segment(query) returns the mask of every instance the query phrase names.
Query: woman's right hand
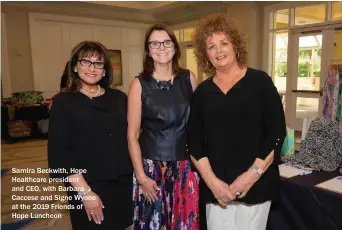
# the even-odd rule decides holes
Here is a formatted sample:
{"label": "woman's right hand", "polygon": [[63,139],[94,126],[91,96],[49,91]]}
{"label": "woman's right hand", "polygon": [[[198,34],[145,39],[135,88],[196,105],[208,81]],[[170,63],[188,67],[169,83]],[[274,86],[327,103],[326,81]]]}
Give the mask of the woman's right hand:
{"label": "woman's right hand", "polygon": [[150,178],[146,176],[144,180],[140,183],[139,181],[139,185],[142,190],[143,194],[148,201],[150,202],[154,202],[158,200],[158,198],[157,194],[160,190],[160,189],[157,185],[155,181]]}
{"label": "woman's right hand", "polygon": [[104,207],[102,202],[100,198],[97,194],[92,191],[83,196],[83,204],[89,220],[90,221],[93,219],[96,224],[101,224],[101,223],[104,219],[103,211],[102,210]]}
{"label": "woman's right hand", "polygon": [[216,178],[212,180],[210,184],[211,184],[209,188],[210,188],[213,194],[219,203],[220,205],[224,207],[228,205],[229,202],[236,199],[236,194],[235,196],[232,190],[231,192],[231,189],[228,184],[221,180],[217,178]]}

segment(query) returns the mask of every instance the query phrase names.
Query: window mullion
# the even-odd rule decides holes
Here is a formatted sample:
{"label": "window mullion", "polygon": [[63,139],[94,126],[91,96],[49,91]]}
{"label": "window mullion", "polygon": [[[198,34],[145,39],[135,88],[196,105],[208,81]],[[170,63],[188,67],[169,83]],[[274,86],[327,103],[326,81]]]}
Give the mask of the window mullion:
{"label": "window mullion", "polygon": [[184,29],[180,29],[180,42],[184,42]]}
{"label": "window mullion", "polygon": [[332,21],[332,1],[331,3],[330,1],[326,3],[326,17],[325,21]]}

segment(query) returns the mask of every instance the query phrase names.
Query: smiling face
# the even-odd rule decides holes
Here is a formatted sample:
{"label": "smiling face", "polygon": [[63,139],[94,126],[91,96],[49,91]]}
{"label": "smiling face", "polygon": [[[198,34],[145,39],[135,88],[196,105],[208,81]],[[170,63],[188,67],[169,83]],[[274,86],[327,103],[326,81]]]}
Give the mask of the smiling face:
{"label": "smiling face", "polygon": [[215,68],[218,69],[225,67],[230,66],[235,63],[236,63],[236,55],[232,44],[224,33],[213,33],[212,35],[207,38],[206,45],[207,54],[210,61]]}
{"label": "smiling face", "polygon": [[162,30],[156,30],[151,33],[151,34],[149,38],[149,51],[150,55],[154,61],[156,63],[160,64],[164,64],[171,63],[173,57],[175,53],[174,44],[169,36],[166,31]]}
{"label": "smiling face", "polygon": [[76,72],[77,72],[79,77],[82,81],[88,85],[96,85],[102,78],[104,74],[104,60],[103,58],[96,55],[89,57],[86,56],[88,55],[83,55],[83,57],[78,59],[78,61],[75,67]]}

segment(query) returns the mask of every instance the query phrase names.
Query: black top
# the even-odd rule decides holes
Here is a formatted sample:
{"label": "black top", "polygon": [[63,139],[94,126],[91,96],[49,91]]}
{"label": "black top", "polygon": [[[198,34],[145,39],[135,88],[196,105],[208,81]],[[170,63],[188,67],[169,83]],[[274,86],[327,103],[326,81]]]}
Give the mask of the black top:
{"label": "black top", "polygon": [[187,125],[190,114],[190,102],[192,94],[192,89],[190,79],[190,74],[189,70],[183,70],[174,78],[173,85],[171,85],[171,81],[165,82],[159,82],[151,76],[138,76],[142,89],[142,119],[141,123],[142,131],[139,140],[143,158],[152,160],[171,161],[190,159],[186,149],[187,139]]}
{"label": "black top", "polygon": [[[225,95],[213,81],[213,77],[210,77],[199,85],[194,94],[191,110],[191,115],[189,123],[190,145],[190,153],[198,160],[204,157],[208,157],[214,173],[220,179],[230,184],[251,166],[256,158],[265,159],[270,152],[275,148],[275,157],[274,162],[249,191],[246,196],[238,201],[252,204],[269,200],[275,199],[277,195],[279,176],[278,164],[280,161],[280,152],[283,141],[286,135],[286,127],[284,113],[279,94],[270,77],[263,71],[248,68],[244,77],[235,84],[231,90]],[[201,197],[207,202],[217,202],[210,190],[202,182],[201,187]]]}
{"label": "black top", "polygon": [[[59,93],[54,97],[49,124],[48,157],[49,168],[64,168],[68,170],[71,168],[86,169],[87,173],[83,175],[88,182],[115,179],[122,175],[128,174],[132,172],[132,168],[128,151],[127,130],[127,97],[123,92],[107,88],[103,96],[101,96],[91,99],[79,92],[69,92]],[[68,176],[64,174],[55,174],[54,176]]]}

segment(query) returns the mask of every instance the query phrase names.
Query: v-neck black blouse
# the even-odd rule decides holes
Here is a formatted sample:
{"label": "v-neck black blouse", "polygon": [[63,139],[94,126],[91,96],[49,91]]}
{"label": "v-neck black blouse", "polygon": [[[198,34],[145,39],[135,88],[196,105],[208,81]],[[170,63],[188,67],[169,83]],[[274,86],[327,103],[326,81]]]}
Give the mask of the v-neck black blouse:
{"label": "v-neck black blouse", "polygon": [[[191,155],[198,160],[204,157],[208,157],[213,170],[216,176],[222,180],[230,184],[240,175],[250,168],[256,158],[265,159],[272,150],[275,149],[275,157],[274,162],[264,174],[249,191],[245,198],[239,200],[251,204],[275,199],[277,194],[279,177],[278,163],[280,162],[280,152],[283,141],[286,135],[286,126],[283,108],[279,94],[270,77],[263,71],[248,68],[246,74],[225,95],[221,90],[213,81],[213,77],[208,78],[198,86],[194,94],[191,109],[191,114],[189,122],[189,146]],[[201,196],[208,202],[217,202],[210,190],[204,185],[202,180],[202,188]]]}

